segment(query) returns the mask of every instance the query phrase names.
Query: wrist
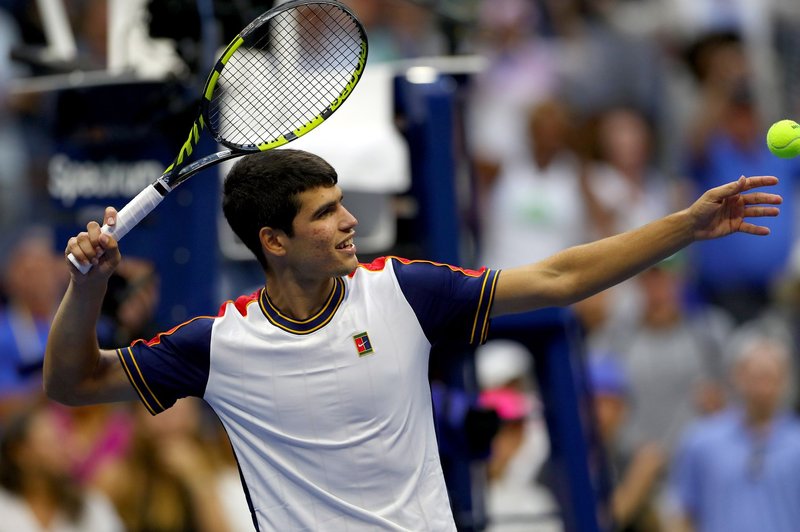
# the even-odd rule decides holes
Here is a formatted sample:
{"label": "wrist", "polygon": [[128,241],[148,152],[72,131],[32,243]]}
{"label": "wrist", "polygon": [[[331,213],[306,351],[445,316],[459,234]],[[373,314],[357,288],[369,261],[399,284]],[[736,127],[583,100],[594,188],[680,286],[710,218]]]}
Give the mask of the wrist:
{"label": "wrist", "polygon": [[80,298],[86,301],[102,301],[106,294],[108,283],[108,277],[96,274],[91,276],[82,274],[78,272],[72,274],[70,280],[67,290],[80,295]]}
{"label": "wrist", "polygon": [[669,216],[673,219],[673,223],[679,236],[679,245],[681,248],[694,242],[701,239],[697,228],[699,224],[696,217],[692,212],[690,208],[687,208],[676,212]]}

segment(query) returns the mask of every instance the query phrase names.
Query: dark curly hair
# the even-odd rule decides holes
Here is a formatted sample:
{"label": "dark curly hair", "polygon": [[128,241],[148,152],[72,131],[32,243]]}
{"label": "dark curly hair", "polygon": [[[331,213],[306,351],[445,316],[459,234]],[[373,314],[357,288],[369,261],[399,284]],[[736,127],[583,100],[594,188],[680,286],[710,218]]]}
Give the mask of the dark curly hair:
{"label": "dark curly hair", "polygon": [[223,212],[232,230],[252,252],[266,272],[268,266],[260,243],[259,232],[264,226],[282,230],[289,236],[293,235],[293,221],[300,208],[298,195],[307,190],[318,187],[332,187],[338,182],[336,170],[322,158],[304,151],[289,149],[278,149],[245,156],[236,163],[226,177],[223,190]]}

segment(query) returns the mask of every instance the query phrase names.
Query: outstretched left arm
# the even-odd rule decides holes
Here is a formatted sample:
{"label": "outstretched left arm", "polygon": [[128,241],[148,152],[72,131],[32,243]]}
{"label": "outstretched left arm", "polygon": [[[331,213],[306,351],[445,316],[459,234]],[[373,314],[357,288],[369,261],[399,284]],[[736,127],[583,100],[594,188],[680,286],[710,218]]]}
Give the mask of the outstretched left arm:
{"label": "outstretched left arm", "polygon": [[526,266],[504,270],[499,274],[492,312],[492,316],[533,310],[544,307],[568,305],[612,286],[634,275],[695,241],[722,237],[737,232],[762,236],[769,235],[769,228],[746,221],[751,218],[777,216],[782,198],[778,195],[760,191],[743,194],[754,189],[777,184],[778,179],[769,175],[745,178],[708,190],[688,208],[655,221],[640,228],[590,243],[569,248],[543,260]]}

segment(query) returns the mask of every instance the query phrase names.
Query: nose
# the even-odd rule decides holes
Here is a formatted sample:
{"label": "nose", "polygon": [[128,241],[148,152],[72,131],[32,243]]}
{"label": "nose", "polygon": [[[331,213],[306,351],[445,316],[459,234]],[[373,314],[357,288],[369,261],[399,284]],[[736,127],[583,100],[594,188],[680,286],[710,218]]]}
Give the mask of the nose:
{"label": "nose", "polygon": [[342,230],[348,231],[352,229],[357,226],[359,222],[355,216],[346,208],[342,206],[343,215],[342,222]]}

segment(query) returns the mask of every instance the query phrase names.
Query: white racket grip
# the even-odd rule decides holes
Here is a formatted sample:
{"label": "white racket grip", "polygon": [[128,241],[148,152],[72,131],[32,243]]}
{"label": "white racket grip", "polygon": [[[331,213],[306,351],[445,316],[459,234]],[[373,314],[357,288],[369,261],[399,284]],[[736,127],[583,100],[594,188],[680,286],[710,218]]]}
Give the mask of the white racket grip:
{"label": "white racket grip", "polygon": [[[164,197],[156,188],[154,185],[150,185],[133,198],[122,210],[118,212],[115,226],[110,226],[104,224],[101,231],[112,236],[118,241],[120,240],[149,213],[157,207]],[[71,252],[67,257],[77,269],[84,275],[91,269],[92,264],[80,264]]]}

